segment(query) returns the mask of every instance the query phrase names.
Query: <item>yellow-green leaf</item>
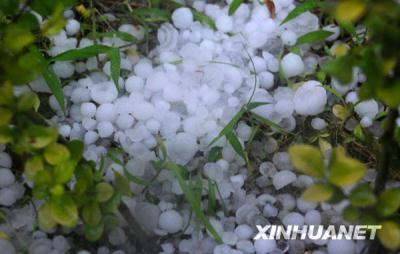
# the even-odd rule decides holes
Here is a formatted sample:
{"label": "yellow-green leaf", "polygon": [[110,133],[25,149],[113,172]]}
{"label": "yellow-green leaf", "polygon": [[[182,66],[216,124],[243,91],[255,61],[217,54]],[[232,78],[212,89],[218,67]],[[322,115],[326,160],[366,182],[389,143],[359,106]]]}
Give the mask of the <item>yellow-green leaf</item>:
{"label": "yellow-green leaf", "polygon": [[12,86],[10,82],[5,82],[5,83],[0,85],[0,105],[9,105],[13,102],[14,96],[13,90]]}
{"label": "yellow-green leaf", "polygon": [[85,238],[89,241],[93,242],[99,240],[102,235],[104,231],[104,227],[103,223],[101,223],[95,226],[85,226],[84,235],[85,233]]}
{"label": "yellow-green leaf", "polygon": [[382,229],[378,230],[378,234],[377,232],[378,237],[384,246],[389,249],[394,250],[400,247],[400,226],[396,222],[390,221],[384,221],[384,222],[380,224],[382,225]]}
{"label": "yellow-green leaf", "polygon": [[88,204],[84,205],[82,212],[82,216],[85,223],[91,226],[95,226],[98,225],[101,220],[101,212],[99,204],[97,202],[93,201],[94,202],[89,202]]}
{"label": "yellow-green leaf", "polygon": [[40,101],[39,98],[36,93],[29,91],[27,92],[25,92],[19,96],[17,108],[21,111],[27,111],[33,109],[36,111],[37,111],[40,105]]}
{"label": "yellow-green leaf", "polygon": [[57,143],[53,143],[46,147],[44,152],[44,156],[47,162],[52,165],[56,165],[61,163],[62,162],[63,162],[70,157],[70,153],[68,149],[63,145]]}
{"label": "yellow-green leaf", "polygon": [[56,199],[52,199],[49,204],[50,204],[50,209],[51,217],[59,224],[70,228],[76,226],[76,225],[78,221],[78,210],[76,205],[72,198],[65,196]]}
{"label": "yellow-green leaf", "polygon": [[12,112],[8,109],[4,108],[0,108],[0,126],[4,126],[9,124],[12,118]]}
{"label": "yellow-green leaf", "polygon": [[365,173],[366,169],[365,165],[357,160],[347,157],[345,151],[343,147],[338,147],[333,149],[330,160],[329,167],[329,181],[337,186],[342,187],[350,185],[355,183],[361,179]]}
{"label": "yellow-green leaf", "polygon": [[357,0],[348,0],[346,1],[340,1],[335,10],[335,15],[337,19],[341,22],[354,22],[358,20],[365,12],[367,7],[365,3],[361,1]]}
{"label": "yellow-green leaf", "polygon": [[389,216],[396,212],[400,207],[400,189],[396,188],[392,188],[385,190],[379,197],[377,207],[377,211],[379,215],[384,217]]}
{"label": "yellow-green leaf", "polygon": [[110,184],[103,182],[96,185],[96,193],[97,191],[96,197],[97,201],[101,202],[105,202],[109,200],[113,195],[114,191],[112,186]]}
{"label": "yellow-green leaf", "polygon": [[44,169],[44,165],[43,160],[41,156],[34,156],[27,160],[25,164],[25,168],[24,172],[28,179],[33,180],[36,174],[40,171]]}
{"label": "yellow-green leaf", "polygon": [[130,186],[129,180],[118,172],[114,171],[115,179],[115,185],[116,191],[120,192],[122,195],[127,196],[131,196],[132,192]]}
{"label": "yellow-green leaf", "polygon": [[45,147],[51,143],[56,141],[57,137],[58,137],[58,133],[57,129],[50,127],[45,127],[36,125],[29,127],[26,131],[26,137],[28,140],[29,145],[33,147],[34,148],[40,149]]}
{"label": "yellow-green leaf", "polygon": [[311,176],[320,177],[324,176],[324,170],[323,155],[319,149],[310,145],[293,145],[288,150],[292,163],[295,168],[301,172]]}
{"label": "yellow-green leaf", "polygon": [[362,184],[353,189],[350,195],[350,201],[353,206],[358,207],[365,207],[370,206],[376,203],[376,198],[371,187],[370,186],[366,184]]}
{"label": "yellow-green leaf", "polygon": [[38,223],[40,228],[45,231],[49,231],[53,229],[56,225],[57,224],[55,220],[53,219],[50,206],[48,203],[45,203],[39,208],[38,213]]}
{"label": "yellow-green leaf", "polygon": [[345,108],[341,105],[339,104],[337,104],[333,106],[332,111],[334,115],[338,118],[343,121],[347,118],[347,112]]}
{"label": "yellow-green leaf", "polygon": [[328,185],[320,183],[318,184],[314,184],[308,187],[303,194],[303,199],[308,202],[323,202],[327,201],[332,197],[334,192],[333,188]]}
{"label": "yellow-green leaf", "polygon": [[76,164],[74,161],[70,160],[66,160],[61,163],[57,164],[54,169],[53,174],[55,179],[53,180],[57,183],[64,183],[68,182],[72,178],[76,165]]}

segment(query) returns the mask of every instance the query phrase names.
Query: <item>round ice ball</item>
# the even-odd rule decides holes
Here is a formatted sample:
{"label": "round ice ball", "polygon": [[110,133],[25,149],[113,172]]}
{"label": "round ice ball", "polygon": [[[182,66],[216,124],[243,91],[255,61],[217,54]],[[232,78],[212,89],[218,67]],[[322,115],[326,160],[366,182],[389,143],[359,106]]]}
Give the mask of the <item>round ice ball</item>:
{"label": "round ice ball", "polygon": [[330,240],[327,245],[327,249],[329,254],[338,254],[336,253],[345,254],[354,254],[355,252],[355,245],[353,241],[351,240],[341,239],[343,240]]}
{"label": "round ice ball", "polygon": [[269,240],[259,239],[254,242],[254,246],[257,254],[265,254],[273,252],[276,248],[276,241],[274,240]]}
{"label": "round ice ball", "polygon": [[182,217],[177,211],[173,210],[169,210],[164,212],[160,215],[158,222],[160,227],[160,228],[168,232],[169,233],[176,233],[183,228],[183,219]]}
{"label": "round ice ball", "polygon": [[296,76],[297,76],[303,73],[305,68],[302,60],[300,56],[291,52],[283,57],[281,63],[282,69],[286,77],[289,78]]}
{"label": "round ice ball", "polygon": [[111,82],[104,82],[92,86],[91,89],[91,97],[96,103],[101,104],[114,101],[117,97],[118,95],[118,91],[114,84]]}
{"label": "round ice ball", "polygon": [[9,168],[11,168],[12,164],[12,160],[9,154],[8,154],[4,152],[0,152],[0,167]]}
{"label": "round ice ball", "polygon": [[300,87],[296,91],[294,95],[293,101],[295,105],[295,111],[300,115],[316,115],[323,112],[325,106],[327,102],[327,96],[326,91],[319,82],[315,81],[307,81]]}
{"label": "round ice ball", "polygon": [[74,35],[79,32],[80,28],[80,24],[77,20],[73,19],[69,19],[67,22],[66,26],[65,28],[68,35]]}
{"label": "round ice ball", "polygon": [[185,7],[182,7],[175,10],[172,15],[172,21],[174,25],[178,28],[183,29],[188,28],[193,22],[193,15],[190,9]]}
{"label": "round ice ball", "polygon": [[293,31],[287,30],[283,32],[282,31],[281,37],[283,44],[290,46],[292,46],[296,44],[297,39],[297,35]]}
{"label": "round ice ball", "polygon": [[15,177],[11,170],[6,168],[0,168],[0,188],[3,188],[12,185],[15,181]]}
{"label": "round ice ball", "polygon": [[218,30],[226,33],[227,32],[231,32],[233,29],[233,19],[230,17],[226,15],[222,15],[218,17],[216,21],[216,26]]}

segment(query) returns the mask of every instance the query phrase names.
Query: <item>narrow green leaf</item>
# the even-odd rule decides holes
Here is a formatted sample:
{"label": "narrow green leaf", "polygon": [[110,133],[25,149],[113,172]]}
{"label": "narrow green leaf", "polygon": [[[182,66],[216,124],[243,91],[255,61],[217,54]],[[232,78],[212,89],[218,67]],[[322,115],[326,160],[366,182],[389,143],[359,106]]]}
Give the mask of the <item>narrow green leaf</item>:
{"label": "narrow green leaf", "polygon": [[100,33],[102,32],[91,33],[87,36],[90,38],[98,38],[103,37],[114,38],[118,38],[124,41],[132,43],[137,41],[137,38],[129,33],[117,31],[113,31],[111,32],[106,32]]}
{"label": "narrow green leaf", "polygon": [[131,13],[132,15],[146,22],[164,22],[169,21],[170,16],[170,12],[161,9],[155,8],[151,8],[141,7],[134,9]]}
{"label": "narrow green leaf", "polygon": [[228,141],[237,154],[239,154],[247,163],[247,155],[243,148],[243,147],[238,138],[232,131],[226,134],[226,137]]}
{"label": "narrow green leaf", "polygon": [[233,0],[229,7],[229,9],[228,13],[230,16],[234,14],[239,7],[243,2],[243,0]]}
{"label": "narrow green leaf", "polygon": [[281,23],[281,25],[282,25],[297,17],[307,11],[313,10],[314,9],[320,6],[318,2],[314,0],[308,0],[303,3],[296,6],[287,16]]}
{"label": "narrow green leaf", "polygon": [[208,179],[208,202],[207,213],[210,214],[214,214],[216,209],[216,200],[215,189],[214,184],[212,180]]}
{"label": "narrow green leaf", "polygon": [[69,61],[86,59],[98,55],[98,54],[107,53],[112,49],[112,47],[101,45],[92,45],[84,48],[69,50],[53,57],[49,60],[54,61]]}
{"label": "narrow green leaf", "polygon": [[322,177],[324,174],[324,168],[323,155],[319,149],[310,145],[294,145],[289,148],[288,152],[290,156],[293,166],[298,170],[308,175],[318,177]]}
{"label": "narrow green leaf", "polygon": [[215,162],[222,158],[222,147],[218,146],[215,146],[214,148],[213,146],[208,155],[208,162]]}
{"label": "narrow green leaf", "polygon": [[172,170],[175,174],[187,200],[191,206],[196,216],[205,226],[212,236],[213,236],[217,243],[221,244],[223,241],[209,221],[207,217],[204,213],[201,206],[201,202],[199,202],[196,198],[194,194],[194,193],[190,187],[186,182],[181,172],[183,171],[187,171],[183,166],[176,164],[172,162],[167,162],[164,164],[166,168]]}
{"label": "narrow green leaf", "polygon": [[215,22],[208,16],[202,13],[195,10],[196,9],[191,9],[192,12],[195,20],[207,25],[214,30],[218,30],[217,29]]}
{"label": "narrow green leaf", "polygon": [[295,135],[294,133],[288,131],[272,121],[266,118],[260,116],[256,114],[253,114],[254,118],[261,123],[265,125],[270,127],[276,131],[282,134],[286,134]]}
{"label": "narrow green leaf", "polygon": [[119,89],[119,83],[118,85],[121,69],[120,67],[121,61],[120,53],[118,48],[111,48],[108,53],[108,55],[110,59],[110,70],[112,79],[117,89],[118,91]]}
{"label": "narrow green leaf", "polygon": [[321,41],[325,39],[333,34],[333,32],[322,30],[317,30],[303,35],[299,37],[297,41],[297,45],[303,45],[301,44],[311,43],[309,44],[316,42]]}

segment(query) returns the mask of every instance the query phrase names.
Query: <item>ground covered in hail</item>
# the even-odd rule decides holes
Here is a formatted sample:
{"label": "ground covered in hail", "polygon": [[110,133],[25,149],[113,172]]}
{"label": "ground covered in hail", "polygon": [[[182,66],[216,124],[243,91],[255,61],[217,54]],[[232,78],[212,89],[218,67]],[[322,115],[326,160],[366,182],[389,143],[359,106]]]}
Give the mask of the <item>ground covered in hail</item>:
{"label": "ground covered in hail", "polygon": [[[295,6],[293,0],[276,0],[274,18],[266,6],[258,2],[242,4],[232,17],[228,15],[229,3],[208,4],[204,1],[189,1],[190,7],[209,16],[216,23],[216,30],[196,20],[190,8],[180,7],[173,12],[171,21],[160,25],[156,35],[159,42],[147,54],[118,38],[103,38],[99,44],[119,46],[121,57],[121,73],[118,90],[111,79],[110,62],[105,54],[82,61],[57,62],[52,66],[55,72],[66,84],[63,89],[68,113],[64,115],[53,95],[48,102],[54,113],[51,122],[59,127],[60,134],[67,140],[79,139],[85,142],[84,157],[99,164],[105,157],[105,178],[113,183],[117,171],[136,180],[129,185],[135,195],[123,198],[123,202],[142,228],[152,239],[151,245],[158,245],[158,253],[202,253],[225,254],[255,253],[260,254],[273,253],[354,254],[363,251],[365,242],[349,240],[252,240],[257,233],[256,225],[310,225],[347,224],[340,215],[348,200],[335,205],[305,202],[301,197],[302,190],[315,182],[314,178],[295,172],[287,152],[288,143],[305,134],[318,138],[329,154],[329,143],[324,141],[324,135],[330,131],[326,114],[341,99],[354,104],[359,123],[353,117],[344,126],[351,131],[359,125],[380,136],[380,127],[374,120],[383,106],[373,100],[359,102],[357,94],[357,85],[365,81],[365,77],[357,67],[353,71],[353,80],[345,86],[335,79],[328,84],[321,84],[315,73],[330,55],[346,50],[346,45],[338,40],[341,30],[334,24],[323,24],[315,14],[306,12],[282,25],[281,23]],[[35,225],[35,201],[19,208],[12,207],[23,195],[25,187],[31,184],[28,180],[16,181],[12,171],[11,157],[5,152],[0,152],[0,202],[9,216],[8,222],[0,226],[3,231],[17,233],[16,243],[0,239],[1,253],[17,253],[15,246],[24,246],[31,254],[58,253],[89,253],[108,254],[137,253],[135,244],[128,233],[130,227],[138,227],[126,221],[106,234],[105,238],[95,247],[81,247],[68,229],[51,232],[39,231]],[[47,54],[54,56],[71,49],[82,48],[95,44],[93,40],[76,36],[81,26],[71,10],[63,13],[68,20],[65,30],[50,38],[53,43]],[[159,146],[164,147],[170,160],[184,166],[191,177],[186,186],[199,197],[199,207],[209,225],[196,216],[177,175],[168,168],[155,168],[150,162],[159,160]],[[322,29],[333,33],[322,42],[311,45],[306,43],[295,47],[300,36]],[[140,41],[146,36],[142,26],[122,23],[118,30],[133,35]],[[242,109],[247,109],[231,132],[235,135],[224,135],[216,139],[224,128]],[[41,77],[27,85],[36,91],[50,92]],[[362,181],[371,182],[374,178],[374,170],[370,168]],[[111,148],[121,148],[113,159],[105,156]],[[237,149],[238,145],[250,153],[245,156]],[[16,90],[18,94],[29,87],[24,85]]]}

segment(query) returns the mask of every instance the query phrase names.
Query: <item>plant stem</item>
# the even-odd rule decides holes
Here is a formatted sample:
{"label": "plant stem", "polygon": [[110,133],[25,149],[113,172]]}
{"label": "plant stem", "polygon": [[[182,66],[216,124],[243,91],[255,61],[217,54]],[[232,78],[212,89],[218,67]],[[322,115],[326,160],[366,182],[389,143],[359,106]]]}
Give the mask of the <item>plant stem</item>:
{"label": "plant stem", "polygon": [[380,139],[381,143],[381,148],[379,154],[377,168],[377,176],[375,182],[375,193],[378,194],[385,188],[385,184],[388,178],[390,165],[390,161],[392,157],[397,149],[397,145],[394,139],[394,133],[396,124],[396,120],[398,116],[398,111],[394,108],[390,108],[384,129],[384,133]]}

